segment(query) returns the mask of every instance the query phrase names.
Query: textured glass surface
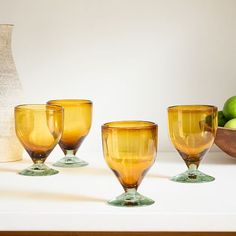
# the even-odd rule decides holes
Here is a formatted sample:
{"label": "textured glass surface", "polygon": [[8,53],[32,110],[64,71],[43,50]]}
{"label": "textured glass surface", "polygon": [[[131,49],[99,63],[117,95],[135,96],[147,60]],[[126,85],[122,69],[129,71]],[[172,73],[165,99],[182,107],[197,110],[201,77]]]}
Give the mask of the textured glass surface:
{"label": "textured glass surface", "polygon": [[58,142],[61,137],[63,126],[63,108],[59,106],[43,105],[20,105],[15,108],[15,123],[16,133],[19,140],[32,159],[34,165],[20,172],[20,174],[33,176],[52,175],[59,172],[47,167],[44,163],[46,159]]}
{"label": "textured glass surface", "polygon": [[181,182],[194,183],[207,182],[215,180],[213,177],[206,175],[198,170],[198,167],[203,157],[211,147],[214,141],[216,135],[217,125],[217,108],[213,106],[201,105],[186,105],[184,106],[174,106],[168,108],[169,132],[170,137],[172,142],[174,146],[181,156],[185,162],[188,168],[186,172],[172,178],[173,181]]}
{"label": "textured glass surface", "polygon": [[106,162],[119,180],[125,191],[125,193],[108,203],[118,206],[134,206],[149,205],[154,203],[154,201],[141,195],[136,191],[142,180],[149,169],[153,164],[155,160],[157,151],[157,125],[151,122],[137,121],[123,121],[119,122],[114,122],[108,123],[102,126],[102,138],[104,155]]}
{"label": "textured glass surface", "polygon": [[69,99],[67,100],[52,100],[47,103],[53,105],[61,105],[64,109],[64,124],[62,137],[59,143],[60,146],[65,155],[65,156],[54,164],[54,166],[61,167],[79,167],[84,166],[89,164],[87,162],[75,156],[80,146],[85,138],[89,132],[91,126],[92,118],[92,102],[88,100]]}

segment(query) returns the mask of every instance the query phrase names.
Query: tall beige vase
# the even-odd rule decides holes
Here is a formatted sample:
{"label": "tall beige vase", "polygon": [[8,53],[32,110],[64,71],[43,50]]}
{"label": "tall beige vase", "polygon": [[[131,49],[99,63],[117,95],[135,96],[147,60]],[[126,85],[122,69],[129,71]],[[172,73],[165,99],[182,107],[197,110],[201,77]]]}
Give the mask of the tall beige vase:
{"label": "tall beige vase", "polygon": [[17,138],[15,133],[14,114],[14,107],[21,102],[23,95],[21,84],[19,79],[17,73],[12,54],[11,41],[13,25],[7,24],[0,24],[0,162],[16,161],[22,159],[22,154],[23,150]]}

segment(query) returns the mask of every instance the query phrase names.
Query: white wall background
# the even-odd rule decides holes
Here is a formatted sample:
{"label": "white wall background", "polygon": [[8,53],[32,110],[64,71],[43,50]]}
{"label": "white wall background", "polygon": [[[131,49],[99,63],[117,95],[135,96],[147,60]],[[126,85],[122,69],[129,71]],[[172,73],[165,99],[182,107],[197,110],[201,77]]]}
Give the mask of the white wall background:
{"label": "white wall background", "polygon": [[153,120],[159,124],[159,150],[173,150],[168,137],[166,108],[170,105],[198,103],[213,104],[222,107],[225,99],[236,94],[236,0],[37,0],[0,0],[0,23],[11,23],[15,25],[13,37],[13,51],[16,64],[25,92],[25,103],[43,103],[50,99],[63,98],[87,98],[94,101],[94,116],[92,130],[82,146],[83,150],[93,149],[97,150],[101,148],[100,136],[100,125],[108,121],[124,119],[136,119]]}

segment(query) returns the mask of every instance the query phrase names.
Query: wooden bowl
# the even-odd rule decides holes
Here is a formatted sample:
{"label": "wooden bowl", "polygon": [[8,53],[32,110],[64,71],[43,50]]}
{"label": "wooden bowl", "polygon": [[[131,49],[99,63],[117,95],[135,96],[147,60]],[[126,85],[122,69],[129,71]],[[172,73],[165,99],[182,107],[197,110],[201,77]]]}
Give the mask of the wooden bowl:
{"label": "wooden bowl", "polygon": [[218,127],[216,136],[215,140],[215,144],[223,151],[229,155],[233,157],[236,157],[236,129],[225,128],[223,127]]}

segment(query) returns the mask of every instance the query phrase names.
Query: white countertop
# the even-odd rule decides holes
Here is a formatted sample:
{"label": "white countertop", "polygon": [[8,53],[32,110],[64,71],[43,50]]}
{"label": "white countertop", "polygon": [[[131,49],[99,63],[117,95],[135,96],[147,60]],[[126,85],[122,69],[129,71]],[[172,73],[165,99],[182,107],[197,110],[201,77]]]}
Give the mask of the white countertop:
{"label": "white countertop", "polygon": [[[30,165],[31,161],[27,156],[23,161],[11,163],[0,163],[0,231],[20,230],[43,231],[236,231],[236,160],[227,156],[221,152],[208,154],[201,164],[199,169],[204,172],[216,178],[215,182],[199,184],[186,184],[171,182],[169,178],[184,171],[186,168],[178,153],[158,153],[157,160],[140,186],[139,192],[155,200],[155,204],[147,207],[121,208],[108,205],[106,201],[122,193],[123,191],[117,179],[107,166],[103,159],[102,153],[91,152],[80,156],[91,163],[86,167],[69,169],[63,168],[56,168],[61,171],[58,175],[43,177],[30,177],[18,175],[17,172]],[[63,154],[58,151],[54,151],[47,161],[48,165]]]}

